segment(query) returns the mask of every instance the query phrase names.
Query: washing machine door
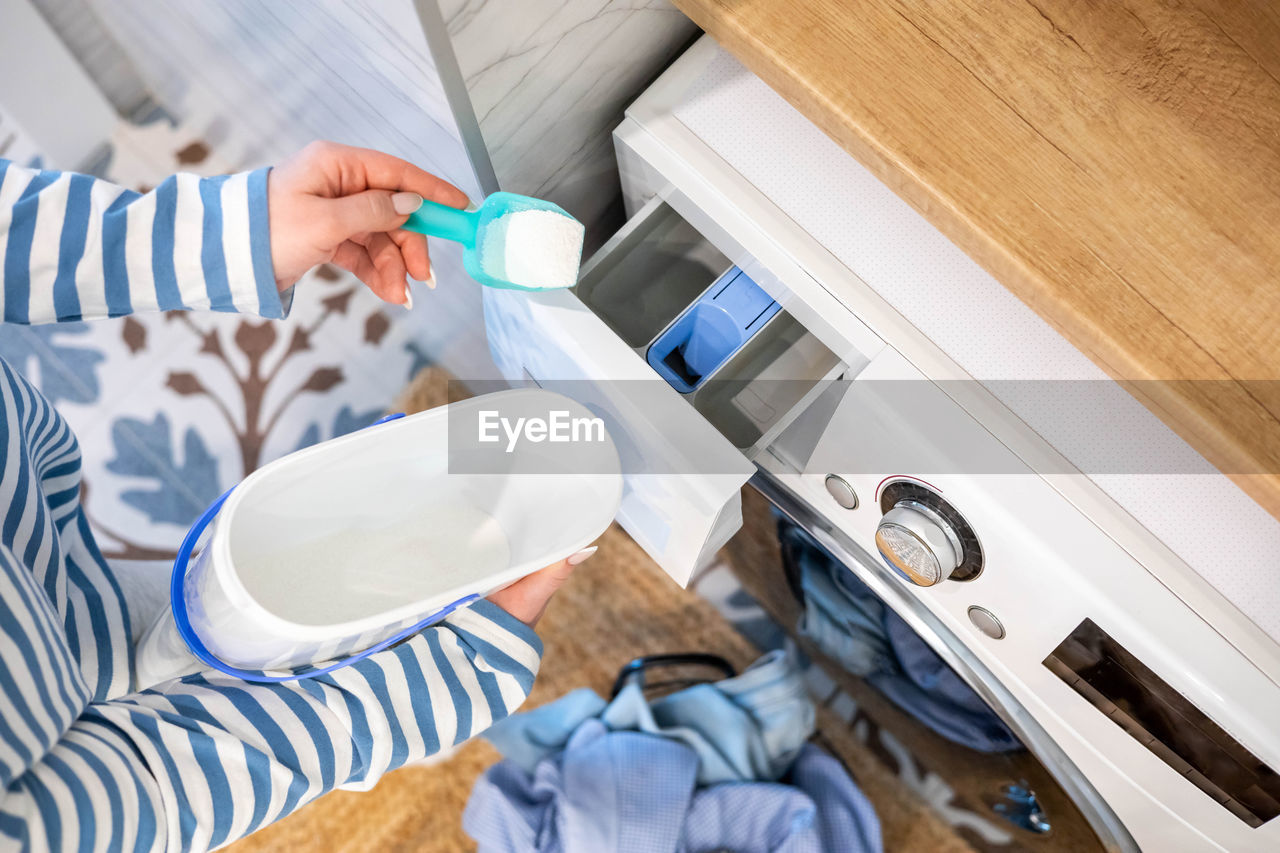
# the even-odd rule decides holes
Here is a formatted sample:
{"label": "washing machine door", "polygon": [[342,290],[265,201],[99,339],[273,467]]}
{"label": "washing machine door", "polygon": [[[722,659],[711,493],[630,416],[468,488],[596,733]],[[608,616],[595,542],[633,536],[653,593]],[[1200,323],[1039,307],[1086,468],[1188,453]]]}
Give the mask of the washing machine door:
{"label": "washing machine door", "polygon": [[827,712],[837,719],[834,736],[829,725],[819,726],[826,738],[858,740],[848,748],[869,750],[916,796],[926,801],[961,838],[979,851],[1137,850],[1137,846],[1110,809],[1047,736],[1035,742],[1010,728],[1009,719],[1029,719],[1012,707],[995,708],[1001,698],[987,691],[982,696],[893,607],[848,569],[850,560],[873,559],[850,541],[844,551],[838,540],[822,533],[820,518],[807,512],[801,499],[763,474],[744,493],[744,530],[726,547],[727,562],[739,582],[776,623],[785,627],[810,660],[809,678]]}

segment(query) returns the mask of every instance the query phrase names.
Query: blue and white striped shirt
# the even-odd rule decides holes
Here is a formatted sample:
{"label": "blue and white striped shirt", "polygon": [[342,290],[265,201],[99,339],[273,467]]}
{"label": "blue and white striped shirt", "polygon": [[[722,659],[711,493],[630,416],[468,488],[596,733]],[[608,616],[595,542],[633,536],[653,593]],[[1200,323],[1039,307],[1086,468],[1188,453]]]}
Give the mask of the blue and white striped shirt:
{"label": "blue and white striped shirt", "polygon": [[[0,360],[0,791],[0,849],[69,850],[203,850],[240,838],[334,788],[369,789],[384,772],[470,738],[521,704],[532,685],[542,647],[532,630],[486,600],[461,610],[410,640],[327,676],[286,684],[251,684],[208,671],[130,694],[134,653],[125,601],[92,536],[80,503],[79,445],[67,425],[31,383]],[[144,196],[83,175],[27,170],[0,159],[0,294],[5,322],[34,323],[120,315],[147,309],[203,308],[284,317],[270,259],[265,170],[211,179],[179,174]]]}

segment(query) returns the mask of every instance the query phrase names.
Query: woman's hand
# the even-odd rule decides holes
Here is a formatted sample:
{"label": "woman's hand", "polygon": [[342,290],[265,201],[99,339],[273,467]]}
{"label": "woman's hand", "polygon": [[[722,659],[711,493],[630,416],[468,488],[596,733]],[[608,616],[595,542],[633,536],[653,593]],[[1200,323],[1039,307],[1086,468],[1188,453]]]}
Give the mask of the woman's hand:
{"label": "woman's hand", "polygon": [[434,286],[426,236],[399,229],[424,198],[462,209],[469,203],[465,194],[455,186],[396,157],[376,151],[317,141],[271,171],[267,182],[271,251],[278,288],[284,291],[315,265],[330,262],[353,273],[384,301],[412,306],[407,275]]}
{"label": "woman's hand", "polygon": [[542,616],[552,596],[568,578],[576,567],[595,553],[598,546],[592,546],[575,553],[566,559],[535,572],[488,596],[489,600],[532,628]]}

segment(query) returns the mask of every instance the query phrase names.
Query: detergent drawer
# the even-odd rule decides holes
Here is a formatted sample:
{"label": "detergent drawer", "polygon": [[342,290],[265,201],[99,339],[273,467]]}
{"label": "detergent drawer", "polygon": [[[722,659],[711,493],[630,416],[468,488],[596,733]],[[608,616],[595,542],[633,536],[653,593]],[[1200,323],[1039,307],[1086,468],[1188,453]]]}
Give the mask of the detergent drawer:
{"label": "detergent drawer", "polygon": [[679,322],[689,323],[690,308],[708,304],[723,281],[736,281],[743,272],[670,206],[655,197],[583,266],[579,284],[574,290],[532,293],[486,289],[484,300],[487,333],[495,361],[509,381],[529,381],[577,400],[602,417],[622,456],[625,490],[618,520],[672,577],[684,584],[741,525],[740,488],[755,471],[751,459],[817,395],[824,381],[840,374],[843,363],[778,306],[768,307],[775,300],[747,279],[738,281],[736,316],[747,318],[748,332],[707,359],[696,359],[691,345],[682,349],[707,370],[696,377],[696,387],[672,381],[671,372],[655,370],[647,358],[654,345],[680,333]]}
{"label": "detergent drawer", "polygon": [[738,252],[732,260],[665,199],[652,198],[584,268],[576,292],[580,301],[601,319],[689,404],[745,455],[752,459],[804,408],[823,382],[842,374],[845,364],[781,306],[776,286],[765,287],[760,268]]}

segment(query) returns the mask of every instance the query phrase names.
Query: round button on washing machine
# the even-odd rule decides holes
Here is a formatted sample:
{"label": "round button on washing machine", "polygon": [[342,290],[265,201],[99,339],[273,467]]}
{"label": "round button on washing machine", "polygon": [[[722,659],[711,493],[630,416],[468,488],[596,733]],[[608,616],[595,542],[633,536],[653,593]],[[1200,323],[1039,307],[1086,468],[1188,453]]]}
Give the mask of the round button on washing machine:
{"label": "round button on washing machine", "polygon": [[959,538],[950,524],[934,509],[917,501],[900,501],[883,516],[875,535],[875,541],[880,552],[889,565],[913,583],[923,586],[932,586],[947,578],[962,563],[963,551]]}
{"label": "round button on washing machine", "polygon": [[989,638],[998,640],[1004,638],[1006,633],[1003,625],[997,617],[985,608],[975,605],[969,607],[967,611],[970,621],[978,630]]}
{"label": "round button on washing machine", "polygon": [[835,474],[829,474],[825,479],[825,488],[833,498],[841,507],[851,510],[857,509],[859,505],[859,499],[855,491],[849,483],[841,477]]}
{"label": "round button on washing machine", "polygon": [[952,505],[927,484],[906,480],[897,480],[886,485],[879,497],[882,516],[875,533],[875,544],[884,561],[903,579],[920,586],[933,586],[946,580],[971,581],[981,574],[983,562],[982,549],[972,528]]}

